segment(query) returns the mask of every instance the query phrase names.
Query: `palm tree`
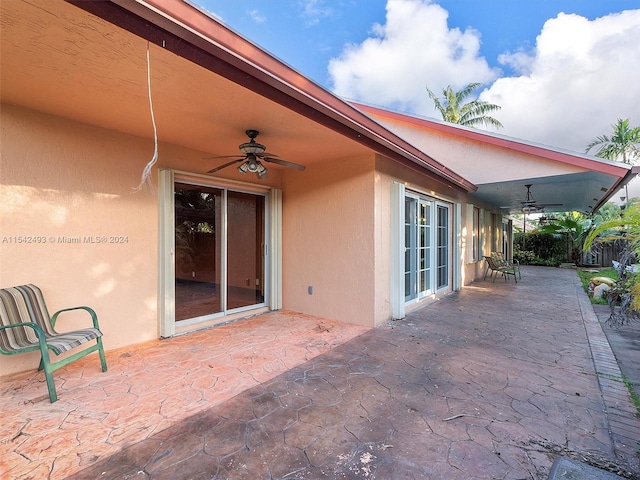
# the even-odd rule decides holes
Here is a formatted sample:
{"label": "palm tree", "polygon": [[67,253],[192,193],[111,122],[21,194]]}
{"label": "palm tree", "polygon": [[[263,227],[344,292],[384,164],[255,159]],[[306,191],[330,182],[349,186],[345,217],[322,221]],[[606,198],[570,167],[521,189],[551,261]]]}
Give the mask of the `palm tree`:
{"label": "palm tree", "polygon": [[473,91],[481,85],[480,83],[470,83],[465,88],[455,93],[450,85],[442,90],[443,97],[440,99],[427,87],[428,94],[433,101],[436,108],[441,114],[444,121],[472,127],[479,125],[483,125],[499,127],[503,126],[499,121],[487,114],[499,110],[500,106],[483,101],[475,100],[463,103],[466,98],[471,95]]}
{"label": "palm tree", "polygon": [[630,127],[629,123],[629,119],[618,119],[617,123],[612,126],[614,134],[610,137],[606,135],[599,136],[586,147],[585,154],[596,147],[600,147],[595,155],[601,158],[605,158],[611,160],[618,160],[631,165],[640,159],[640,127]]}

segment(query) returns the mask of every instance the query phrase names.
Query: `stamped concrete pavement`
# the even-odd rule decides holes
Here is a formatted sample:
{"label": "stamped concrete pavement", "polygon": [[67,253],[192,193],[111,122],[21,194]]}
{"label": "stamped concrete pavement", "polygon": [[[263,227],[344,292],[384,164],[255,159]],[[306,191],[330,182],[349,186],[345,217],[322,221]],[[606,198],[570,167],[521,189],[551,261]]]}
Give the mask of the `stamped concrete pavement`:
{"label": "stamped concrete pavement", "polygon": [[[531,267],[523,269],[522,282],[481,281],[410,314],[404,319],[367,332],[334,349],[125,449],[73,475],[72,479],[392,479],[546,479],[557,455],[580,456],[625,466],[628,479],[638,474],[634,445],[617,445],[612,439],[610,424],[588,334],[595,315],[585,319],[585,298],[574,271]],[[628,429],[640,429],[629,416]]]}

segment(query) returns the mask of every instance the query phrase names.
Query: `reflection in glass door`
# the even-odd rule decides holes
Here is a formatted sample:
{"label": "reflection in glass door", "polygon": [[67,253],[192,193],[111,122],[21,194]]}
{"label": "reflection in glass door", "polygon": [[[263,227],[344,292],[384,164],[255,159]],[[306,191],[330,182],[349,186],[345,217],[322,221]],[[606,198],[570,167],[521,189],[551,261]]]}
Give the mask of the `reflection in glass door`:
{"label": "reflection in glass door", "polygon": [[449,206],[439,204],[437,207],[437,242],[436,246],[437,250],[437,288],[442,289],[448,287],[450,283],[449,264],[450,264],[449,259],[450,255],[449,250],[450,237],[449,226]]}
{"label": "reflection in glass door", "polygon": [[227,310],[234,309],[264,303],[264,281],[265,197],[252,194],[229,191],[227,195],[227,290]]}
{"label": "reflection in glass door", "polygon": [[224,314],[233,310],[246,308],[265,303],[265,196],[176,182],[174,190],[175,210],[175,320],[179,321]]}
{"label": "reflection in glass door", "polygon": [[175,320],[177,321],[208,315],[222,311],[222,300],[221,289],[222,279],[221,264],[222,224],[221,220],[223,191],[215,188],[176,183],[174,196],[175,204]]}
{"label": "reflection in glass door", "polygon": [[432,237],[431,202],[420,198],[407,196],[405,200],[405,301],[413,300],[430,294],[432,289],[432,251],[431,247]]}

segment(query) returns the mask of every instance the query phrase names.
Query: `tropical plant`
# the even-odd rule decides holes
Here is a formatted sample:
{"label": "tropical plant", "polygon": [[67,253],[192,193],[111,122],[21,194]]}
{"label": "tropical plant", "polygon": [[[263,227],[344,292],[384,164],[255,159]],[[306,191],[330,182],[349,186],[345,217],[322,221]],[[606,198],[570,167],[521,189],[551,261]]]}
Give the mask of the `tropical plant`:
{"label": "tropical plant", "polygon": [[632,257],[640,257],[640,203],[632,201],[618,218],[613,218],[595,226],[586,237],[583,246],[585,250],[590,248],[594,242],[623,241],[627,243],[628,247],[623,254],[616,269],[619,277],[615,287],[607,294],[611,310],[611,314],[607,322],[613,326],[620,326],[640,316],[640,275],[636,273],[629,273],[626,268]]}
{"label": "tropical plant", "polygon": [[584,215],[577,212],[569,212],[560,217],[553,219],[550,223],[539,228],[541,232],[563,237],[567,240],[567,252],[573,262],[577,264],[581,263],[583,248],[583,244],[593,225],[593,221]]}
{"label": "tropical plant", "polygon": [[630,127],[630,119],[618,119],[617,123],[612,125],[613,132],[611,136],[603,135],[598,137],[588,144],[585,151],[587,153],[598,146],[599,148],[595,155],[601,158],[605,158],[611,160],[621,161],[628,164],[633,164],[640,159],[640,127]]}
{"label": "tropical plant", "polygon": [[444,121],[461,125],[474,127],[480,125],[499,127],[503,126],[498,120],[488,115],[489,113],[502,109],[497,105],[475,99],[464,103],[465,100],[482,84],[478,83],[470,83],[460,91],[454,92],[450,85],[442,90],[443,97],[439,98],[427,87],[428,93],[436,108],[441,114]]}

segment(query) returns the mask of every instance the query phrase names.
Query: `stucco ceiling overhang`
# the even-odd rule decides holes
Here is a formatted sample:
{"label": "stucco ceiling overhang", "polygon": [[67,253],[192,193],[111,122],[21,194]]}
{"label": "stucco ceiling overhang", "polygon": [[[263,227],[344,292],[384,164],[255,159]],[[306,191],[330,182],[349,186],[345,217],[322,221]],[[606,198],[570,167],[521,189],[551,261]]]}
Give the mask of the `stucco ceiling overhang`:
{"label": "stucco ceiling overhang", "polygon": [[531,185],[531,193],[535,201],[539,204],[552,204],[537,213],[543,213],[576,211],[588,214],[592,213],[601,207],[623,184],[621,180],[610,175],[592,171],[586,172],[550,176],[546,177],[520,178],[509,181],[482,184],[478,185],[478,189],[473,195],[483,201],[501,207],[504,212],[513,213],[522,213],[523,202],[526,197],[526,185]]}
{"label": "stucco ceiling overhang", "polygon": [[[464,172],[478,188],[472,195],[483,201],[500,208],[506,213],[522,213],[523,202],[527,193],[526,185],[531,185],[531,193],[538,204],[555,204],[544,207],[544,213],[555,212],[576,211],[590,214],[596,211],[640,172],[640,168],[579,153],[564,150],[477,129],[390,111],[367,105],[354,103],[355,106],[398,133],[397,125],[409,126],[414,137],[408,141],[417,142],[415,135],[421,132],[431,132],[484,148],[490,152],[500,152],[502,158],[513,158],[514,162],[527,162],[527,169],[511,168],[507,171],[497,171],[490,158],[483,160],[472,158],[473,162],[485,162],[473,172]],[[428,153],[431,149],[427,140],[420,147]],[[447,158],[442,158],[443,163],[447,162]]]}
{"label": "stucco ceiling overhang", "polygon": [[[444,184],[463,191],[475,191],[475,185],[407,142],[391,133],[370,118],[188,3],[178,0],[137,1],[133,0],[99,1],[62,1],[34,0],[29,2],[2,2],[2,25],[1,59],[2,101],[75,120],[148,138],[152,136],[147,95],[146,53],[148,47],[151,66],[151,89],[160,142],[172,143],[213,155],[234,154],[239,143],[246,141],[243,131],[249,128],[261,130],[260,140],[284,159],[305,165],[378,153],[421,173],[428,174]],[[216,165],[210,162],[203,165],[203,172]]]}
{"label": "stucco ceiling overhang", "polygon": [[630,165],[618,164],[611,168],[596,168],[604,164],[596,161],[592,169],[558,175],[545,175],[543,170],[539,176],[529,177],[514,177],[513,179],[496,182],[478,183],[478,189],[472,195],[488,203],[499,206],[506,213],[522,213],[523,203],[526,199],[527,191],[526,185],[531,185],[530,191],[536,204],[549,205],[537,211],[546,213],[575,211],[587,214],[593,214],[609,200],[621,201],[617,198],[613,198],[624,186],[640,172],[640,167],[631,167]]}

